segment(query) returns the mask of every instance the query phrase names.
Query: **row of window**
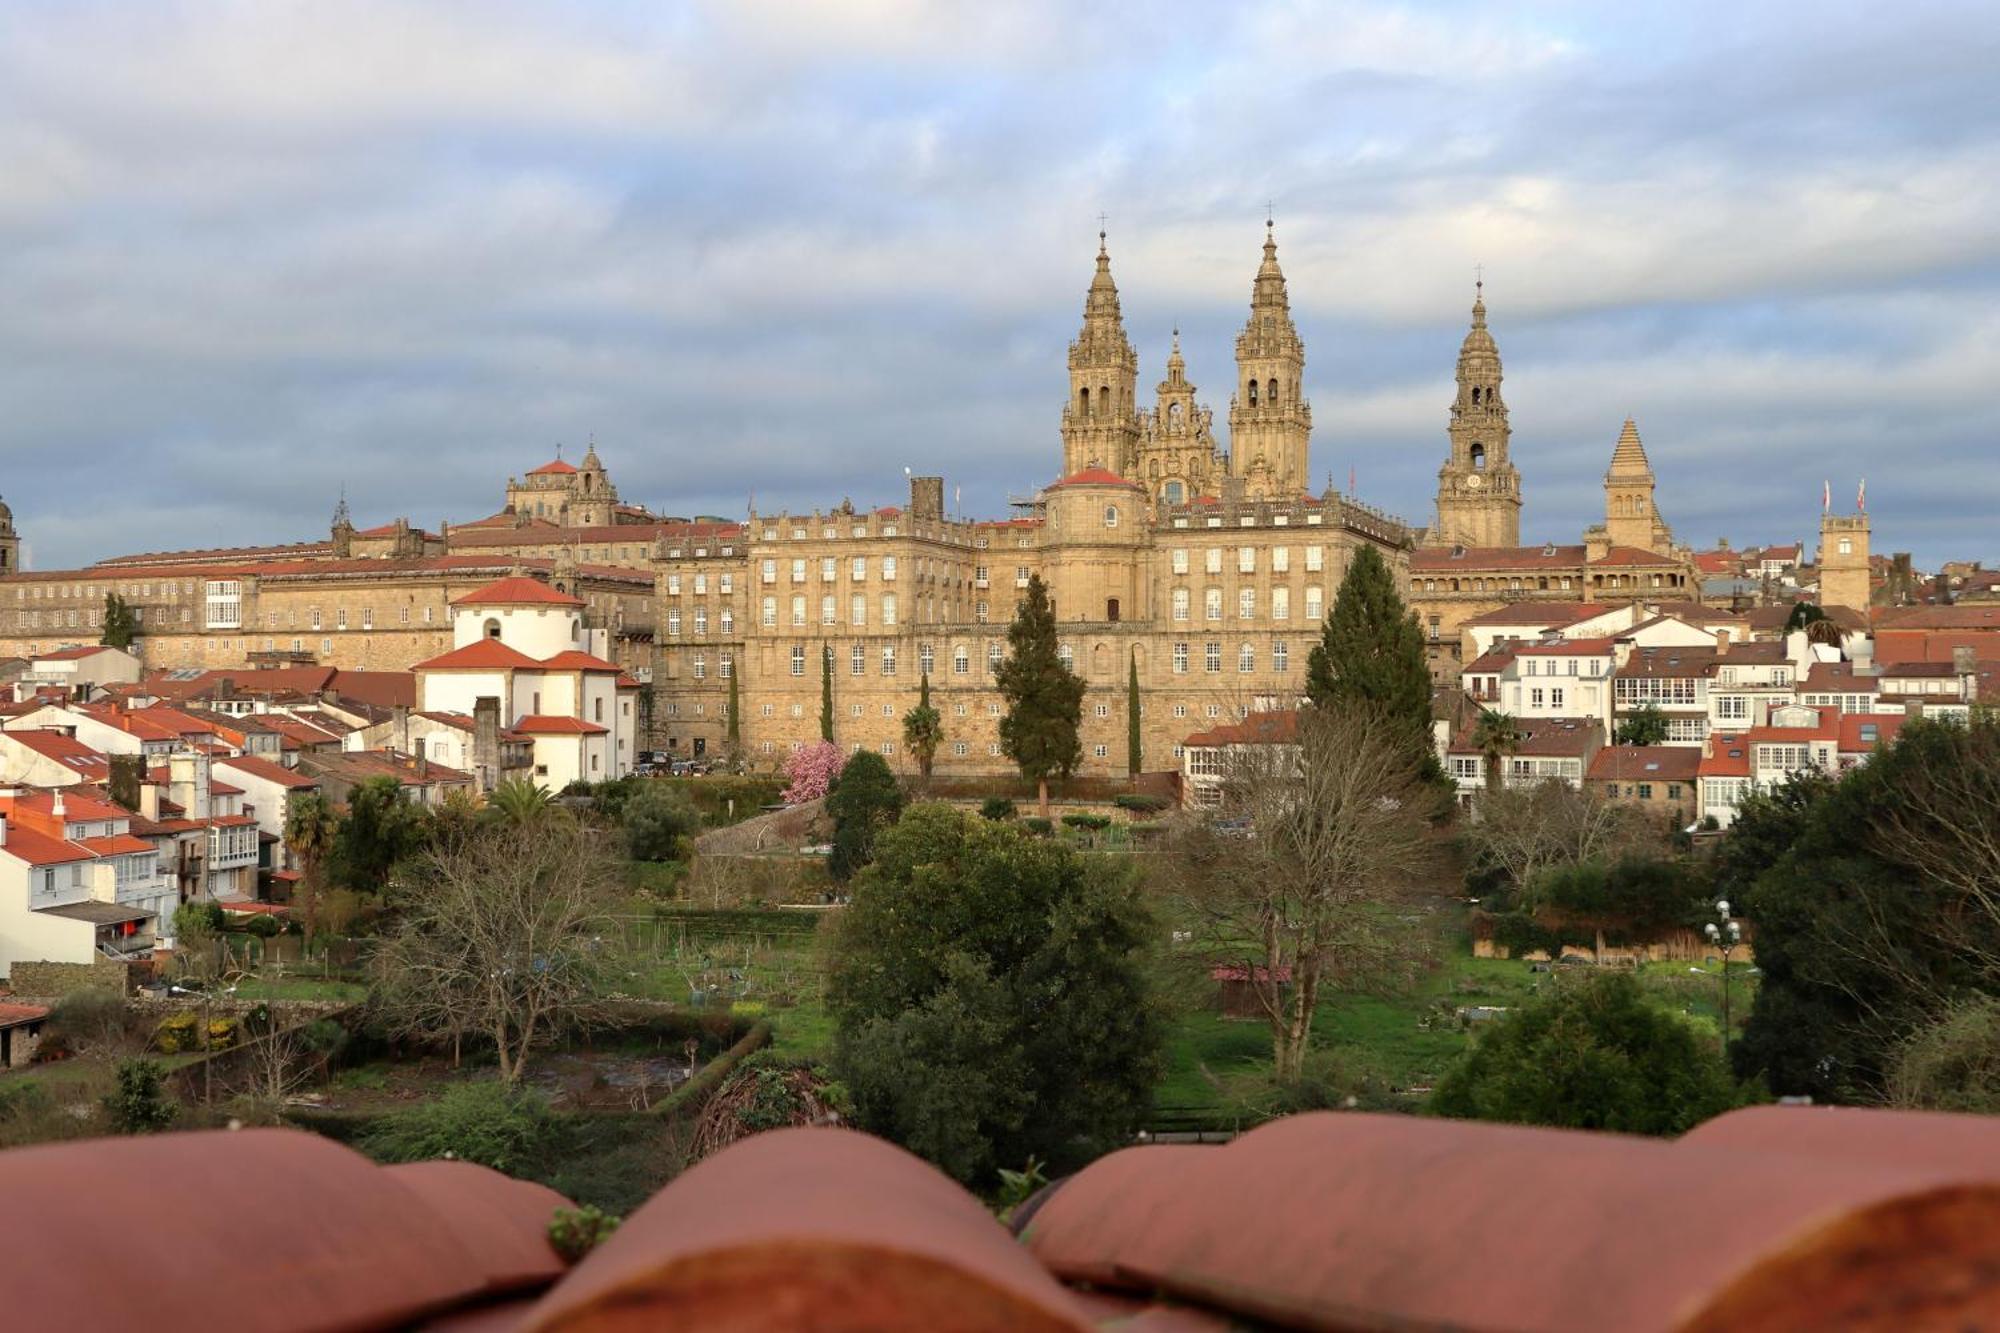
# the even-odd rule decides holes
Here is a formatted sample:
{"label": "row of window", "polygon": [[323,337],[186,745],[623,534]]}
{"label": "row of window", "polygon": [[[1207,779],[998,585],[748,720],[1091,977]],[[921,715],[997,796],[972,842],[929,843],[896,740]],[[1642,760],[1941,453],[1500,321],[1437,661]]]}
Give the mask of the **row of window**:
{"label": "row of window", "polygon": [[[1223,571],[1228,549],[1218,546],[1205,548],[1201,552],[1203,572],[1217,575]],[[1235,568],[1238,573],[1256,573],[1258,566],[1258,547],[1240,546],[1235,549]],[[1303,547],[1304,567],[1307,572],[1320,572],[1324,569],[1325,548],[1322,544]],[[1289,573],[1291,566],[1291,547],[1269,547],[1271,573]],[[1170,550],[1170,566],[1173,574],[1184,575],[1190,572],[1190,548],[1178,547]]]}
{"label": "row of window", "polygon": [[[1269,615],[1274,621],[1291,619],[1291,587],[1280,586],[1269,589]],[[1170,612],[1173,622],[1186,622],[1190,619],[1192,589],[1177,586],[1170,591]],[[1211,622],[1224,620],[1225,601],[1223,589],[1216,587],[1204,588],[1203,619]],[[1316,621],[1322,618],[1324,607],[1324,589],[1316,584],[1304,588],[1303,611],[1305,620]],[[1258,589],[1245,587],[1237,590],[1236,612],[1238,620],[1258,619]]]}
{"label": "row of window", "polygon": [[[1223,668],[1223,644],[1210,640],[1202,645],[1203,671],[1210,674],[1219,673]],[[1173,674],[1188,674],[1190,669],[1190,643],[1178,640],[1172,645],[1171,660]],[[1289,670],[1289,643],[1278,639],[1271,644],[1270,670],[1281,675]],[[1244,643],[1239,645],[1236,657],[1237,672],[1245,674],[1257,671],[1257,650],[1254,644]]]}

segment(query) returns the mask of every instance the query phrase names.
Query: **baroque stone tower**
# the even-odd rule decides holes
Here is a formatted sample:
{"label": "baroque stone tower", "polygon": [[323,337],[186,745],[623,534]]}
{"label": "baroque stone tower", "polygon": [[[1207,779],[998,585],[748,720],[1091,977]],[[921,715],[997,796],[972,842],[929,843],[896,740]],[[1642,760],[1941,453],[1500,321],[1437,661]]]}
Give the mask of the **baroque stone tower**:
{"label": "baroque stone tower", "polygon": [[1451,451],[1439,474],[1435,524],[1429,538],[1431,544],[1476,547],[1510,547],[1519,545],[1522,500],[1519,474],[1509,460],[1510,424],[1501,391],[1502,369],[1495,341],[1487,328],[1482,281],[1476,287],[1471,326],[1462,343],[1456,370],[1457,389],[1448,430]]}
{"label": "baroque stone tower", "polygon": [[1177,504],[1217,490],[1218,456],[1212,430],[1212,410],[1195,402],[1196,387],[1188,381],[1176,328],[1165,377],[1157,386],[1157,407],[1143,419],[1143,433],[1134,478],[1143,482],[1153,499]]}
{"label": "baroque stone tower", "polygon": [[1069,395],[1063,418],[1064,476],[1072,475],[1095,464],[1125,476],[1135,468],[1140,425],[1136,401],[1137,356],[1124,330],[1117,289],[1111,275],[1104,233],[1100,231],[1100,248],[1085,304],[1082,330],[1069,347]]}
{"label": "baroque stone tower", "polygon": [[1606,501],[1605,533],[1610,546],[1624,546],[1665,553],[1672,549],[1673,539],[1670,529],[1659,513],[1654,500],[1655,478],[1633,419],[1627,418],[1620,433],[1604,482]]}
{"label": "baroque stone tower", "polygon": [[1303,396],[1303,346],[1290,317],[1284,276],[1278,264],[1270,220],[1262,260],[1254,281],[1249,319],[1236,344],[1237,382],[1230,409],[1230,472],[1243,480],[1247,498],[1294,497],[1309,488],[1308,449],[1311,421],[1310,408]]}
{"label": "baroque stone tower", "polygon": [[0,500],[0,574],[11,574],[19,571],[19,537],[14,525],[11,510],[4,502]]}

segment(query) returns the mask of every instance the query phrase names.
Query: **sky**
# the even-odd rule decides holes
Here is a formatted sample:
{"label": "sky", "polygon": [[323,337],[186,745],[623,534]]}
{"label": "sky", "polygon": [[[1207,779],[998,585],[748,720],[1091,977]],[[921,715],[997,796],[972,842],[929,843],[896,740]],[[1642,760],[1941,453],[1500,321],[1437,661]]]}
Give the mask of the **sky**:
{"label": "sky", "polygon": [[501,507],[505,478],[594,442],[624,497],[674,515],[902,501],[904,468],[943,473],[969,513],[993,516],[1057,474],[1066,359],[1104,222],[1147,402],[1178,323],[1191,377],[1222,420],[1268,207],[1306,352],[1314,471],[1417,523],[1428,522],[1476,265],[1483,271],[1525,497],[1523,540],[1571,540],[1602,512],[1601,477],[1624,417],[1635,417],[1659,477],[1658,504],[1682,541],[1813,541],[1823,480],[1846,508],[1865,477],[1876,551],[2000,562],[2000,5],[1968,3],[1399,4],[1256,0],[1235,4],[721,0],[687,3],[0,1],[0,488],[37,568],[72,566],[119,552],[316,538],[344,489],[359,524],[480,518]]}

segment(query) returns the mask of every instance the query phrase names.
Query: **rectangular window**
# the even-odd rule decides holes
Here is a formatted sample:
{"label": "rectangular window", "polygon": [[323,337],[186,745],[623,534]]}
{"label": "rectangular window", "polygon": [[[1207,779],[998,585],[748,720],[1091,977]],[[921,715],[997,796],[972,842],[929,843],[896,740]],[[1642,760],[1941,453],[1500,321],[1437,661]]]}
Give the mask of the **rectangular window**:
{"label": "rectangular window", "polygon": [[1237,569],[1239,573],[1254,573],[1256,566],[1256,551],[1254,547],[1245,546],[1238,549]]}
{"label": "rectangular window", "polygon": [[310,608],[309,617],[310,628],[317,631],[323,628],[321,609],[316,606]]}
{"label": "rectangular window", "polygon": [[1565,699],[1564,690],[1558,686],[1550,689],[1550,706],[1559,709],[1564,706]]}
{"label": "rectangular window", "polygon": [[1184,622],[1189,619],[1190,607],[1190,591],[1185,588],[1174,588],[1171,593],[1172,605],[1172,619],[1177,622]]}
{"label": "rectangular window", "polygon": [[1212,587],[1204,590],[1204,600],[1205,620],[1210,621],[1219,621],[1222,617],[1222,589]]}
{"label": "rectangular window", "polygon": [[837,605],[835,595],[827,594],[821,597],[820,621],[821,625],[832,625],[837,623]]}
{"label": "rectangular window", "polygon": [[668,573],[666,581],[666,591],[668,595],[679,595],[681,591],[681,577],[679,573]]}
{"label": "rectangular window", "polygon": [[897,576],[897,558],[892,555],[885,555],[882,559],[882,572],[881,576],[884,581],[894,581]]}
{"label": "rectangular window", "polygon": [[1288,641],[1279,640],[1272,643],[1271,658],[1272,671],[1277,674],[1284,674],[1288,669]]}
{"label": "rectangular window", "polygon": [[762,599],[761,614],[761,625],[765,628],[774,628],[776,624],[776,597],[767,596]]}
{"label": "rectangular window", "polygon": [[885,677],[895,677],[897,668],[897,651],[895,645],[884,645],[881,650],[881,674]]}
{"label": "rectangular window", "polygon": [[236,580],[219,580],[206,582],[206,627],[211,629],[224,628],[232,629],[241,627],[241,582]]}
{"label": "rectangular window", "polygon": [[790,624],[794,627],[803,627],[806,623],[806,598],[802,595],[794,595],[791,599],[791,607]]}
{"label": "rectangular window", "polygon": [[1319,622],[1323,617],[1323,589],[1317,585],[1310,585],[1305,590],[1304,608],[1305,618],[1310,622]]}
{"label": "rectangular window", "polygon": [[1306,566],[1307,572],[1319,572],[1323,569],[1324,555],[1324,546],[1309,546],[1305,548]]}
{"label": "rectangular window", "polygon": [[962,644],[953,649],[953,675],[964,675],[969,674],[969,651]]}
{"label": "rectangular window", "polygon": [[850,650],[850,675],[859,677],[866,674],[866,646],[860,643],[855,643]]}
{"label": "rectangular window", "polygon": [[1222,567],[1222,549],[1217,547],[1207,548],[1204,554],[1204,562],[1205,571],[1210,574],[1220,574]]}
{"label": "rectangular window", "polygon": [[364,608],[362,612],[362,629],[369,630],[373,628],[373,613],[372,608]]}
{"label": "rectangular window", "polygon": [[866,577],[866,557],[858,556],[850,558],[850,577],[852,581],[863,581]]}
{"label": "rectangular window", "polygon": [[1186,548],[1174,548],[1171,552],[1171,569],[1174,574],[1185,575],[1189,569],[1188,552]]}
{"label": "rectangular window", "polygon": [[1239,650],[1238,669],[1239,673],[1251,673],[1255,671],[1255,650],[1254,645],[1246,643],[1240,646]]}
{"label": "rectangular window", "polygon": [[925,677],[933,673],[935,668],[935,660],[933,644],[926,642],[919,646],[919,661],[920,671]]}
{"label": "rectangular window", "polygon": [[897,622],[897,594],[887,593],[882,595],[882,623],[886,626],[894,626]]}
{"label": "rectangular window", "polygon": [[761,564],[761,580],[765,585],[776,583],[776,561],[772,559],[764,559]]}
{"label": "rectangular window", "polygon": [[667,613],[667,631],[670,636],[678,636],[681,631],[681,612],[676,608],[670,608]]}
{"label": "rectangular window", "polygon": [[1252,588],[1240,588],[1238,599],[1238,615],[1240,620],[1247,620],[1254,619],[1256,614],[1256,590]]}
{"label": "rectangular window", "polygon": [[1530,699],[1531,707],[1539,708],[1545,705],[1545,692],[1540,686],[1530,690]]}
{"label": "rectangular window", "polygon": [[987,668],[989,675],[997,672],[1003,660],[1003,651],[1000,645],[996,642],[987,644]]}
{"label": "rectangular window", "polygon": [[1189,667],[1189,645],[1185,642],[1174,642],[1172,650],[1172,669],[1174,674],[1187,674]]}
{"label": "rectangular window", "polygon": [[1221,669],[1221,643],[1211,641],[1204,644],[1204,657],[1205,673],[1219,673]]}
{"label": "rectangular window", "polygon": [[[693,678],[698,680],[706,678],[707,663],[705,653],[698,650],[692,654],[692,672]],[[599,710],[601,717],[601,700],[598,700]]]}
{"label": "rectangular window", "polygon": [[1280,546],[1272,549],[1272,560],[1271,567],[1273,572],[1281,574],[1289,572],[1289,548]]}
{"label": "rectangular window", "polygon": [[866,594],[856,593],[851,596],[850,613],[850,624],[856,626],[862,626],[866,624]]}
{"label": "rectangular window", "polygon": [[823,557],[821,561],[821,581],[835,581],[837,577],[837,557]]}
{"label": "rectangular window", "polygon": [[1289,587],[1278,586],[1271,589],[1271,617],[1275,620],[1289,620]]}
{"label": "rectangular window", "polygon": [[793,645],[790,654],[790,674],[795,677],[802,677],[805,673],[805,649],[803,645]]}

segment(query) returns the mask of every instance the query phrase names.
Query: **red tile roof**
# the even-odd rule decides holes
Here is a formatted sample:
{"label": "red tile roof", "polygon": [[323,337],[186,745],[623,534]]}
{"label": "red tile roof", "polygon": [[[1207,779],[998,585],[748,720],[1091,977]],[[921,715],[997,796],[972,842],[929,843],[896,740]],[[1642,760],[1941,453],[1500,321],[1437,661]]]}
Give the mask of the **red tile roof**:
{"label": "red tile roof", "polygon": [[1591,762],[1588,774],[1589,780],[1630,782],[1645,781],[1692,782],[1698,775],[1702,753],[1697,746],[1632,746],[1614,745],[1600,749]]}
{"label": "red tile roof", "polygon": [[241,755],[216,761],[215,768],[228,770],[247,776],[282,785],[290,789],[301,790],[316,788],[319,784],[316,779],[259,756]]}
{"label": "red tile roof", "polygon": [[35,657],[34,661],[59,661],[80,660],[116,650],[106,645],[83,645],[40,654]]}
{"label": "red tile roof", "polygon": [[1106,485],[1136,488],[1141,488],[1139,484],[1100,466],[1093,465],[1080,470],[1052,484],[1052,489],[1056,487]]}
{"label": "red tile roof", "polygon": [[51,1010],[42,1006],[8,1003],[0,1003],[0,1028],[16,1026],[45,1019]]}
{"label": "red tile roof", "polygon": [[22,826],[9,817],[5,843],[0,846],[0,853],[31,865],[43,866],[95,860],[93,853],[76,843]]}
{"label": "red tile roof", "polygon": [[1619,609],[1611,605],[1584,603],[1546,603],[1524,602],[1503,607],[1460,621],[1460,628],[1489,626],[1535,630],[1561,629]]}
{"label": "red tile roof", "polygon": [[572,717],[552,715],[525,715],[514,724],[514,731],[524,735],[587,735],[606,734],[609,729],[599,724]]}
{"label": "red tile roof", "polygon": [[1538,656],[1610,656],[1614,649],[1613,639],[1605,638],[1586,638],[1543,641],[1535,643],[1516,643],[1513,650],[1519,657]]}
{"label": "red tile roof", "polygon": [[1612,566],[1671,566],[1679,563],[1675,558],[1642,548],[1626,546],[1614,546],[1605,555],[1588,562],[1592,568]]}
{"label": "red tile roof", "polygon": [[1189,735],[1183,744],[1190,747],[1214,747],[1257,744],[1289,744],[1297,740],[1301,714],[1296,710],[1274,711],[1254,712],[1244,719]]}
{"label": "red tile roof", "polygon": [[555,605],[581,608],[587,604],[582,599],[561,591],[539,580],[523,575],[517,575],[500,579],[453,599],[452,606],[514,605]]}
{"label": "red tile roof", "polygon": [[542,475],[569,475],[576,474],[578,470],[575,466],[560,458],[529,470],[527,474],[531,476]]}
{"label": "red tile roof", "polygon": [[1505,547],[1424,547],[1412,552],[1410,558],[1411,573],[1445,574],[1469,571],[1476,573],[1496,571],[1544,569],[1558,571],[1579,569],[1585,562],[1586,548],[1581,545],[1550,545],[1543,546]]}
{"label": "red tile roof", "polygon": [[580,650],[567,650],[541,661],[539,665],[545,669],[569,670],[602,673],[619,673],[622,669],[612,663]]}
{"label": "red tile roof", "polygon": [[1869,753],[1878,746],[1894,740],[1907,720],[1907,714],[1843,714],[1838,721],[1838,749],[1842,754]]}
{"label": "red tile roof", "polygon": [[415,664],[412,671],[441,670],[474,670],[535,669],[541,666],[540,662],[494,638],[484,638],[436,657]]}

